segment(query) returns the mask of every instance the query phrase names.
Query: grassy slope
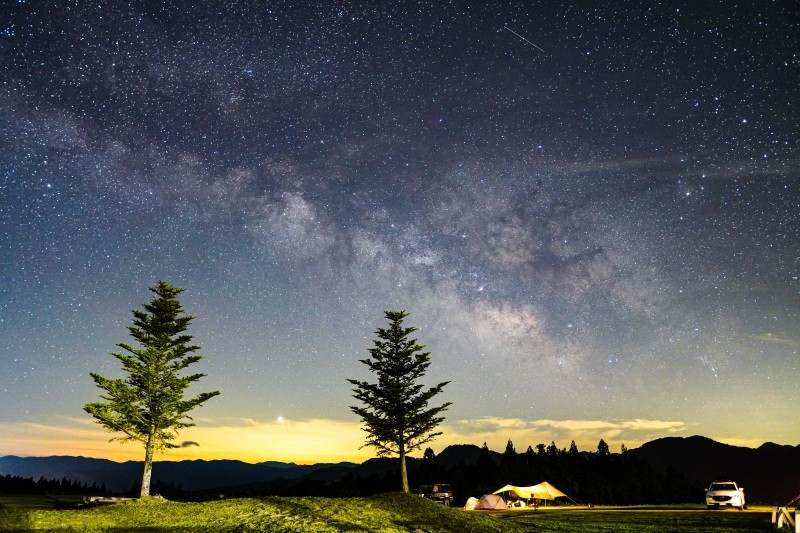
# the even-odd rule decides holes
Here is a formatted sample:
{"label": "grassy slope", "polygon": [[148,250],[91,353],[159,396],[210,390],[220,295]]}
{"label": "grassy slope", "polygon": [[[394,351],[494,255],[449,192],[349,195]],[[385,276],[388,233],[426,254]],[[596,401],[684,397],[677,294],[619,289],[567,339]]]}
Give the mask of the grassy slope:
{"label": "grassy slope", "polygon": [[158,500],[131,502],[79,510],[57,510],[59,502],[26,497],[15,499],[0,496],[0,531],[23,530],[79,531],[153,531],[320,532],[350,531],[355,532],[453,532],[499,532],[534,531],[546,533],[581,531],[586,532],[632,532],[648,531],[671,532],[773,531],[768,508],[742,512],[732,510],[720,511],[693,510],[682,508],[580,509],[558,508],[534,511],[470,512],[448,508],[412,495],[386,494],[367,498],[282,498],[274,497],[224,500],[202,503],[181,503]]}
{"label": "grassy slope", "polygon": [[342,531],[365,532],[383,531],[387,532],[443,532],[462,531],[489,532],[524,531],[521,527],[514,526],[496,516],[488,514],[470,513],[448,508],[414,495],[386,494],[367,498],[286,498],[272,497],[245,499],[233,499],[201,503],[182,503],[154,500],[122,503],[81,510],[7,510],[4,516],[0,513],[0,532],[18,529],[98,532],[103,531],[181,530],[185,531],[290,532],[337,532]]}

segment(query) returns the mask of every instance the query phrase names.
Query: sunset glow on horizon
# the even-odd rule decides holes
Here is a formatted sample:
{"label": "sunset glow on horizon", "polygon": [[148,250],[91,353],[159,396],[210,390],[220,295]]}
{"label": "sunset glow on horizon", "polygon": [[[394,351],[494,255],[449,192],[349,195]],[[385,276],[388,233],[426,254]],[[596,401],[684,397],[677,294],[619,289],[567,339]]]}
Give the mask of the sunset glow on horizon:
{"label": "sunset glow on horizon", "polygon": [[[376,456],[370,448],[362,448],[363,434],[359,423],[319,419],[258,422],[254,420],[228,420],[219,425],[207,420],[207,425],[184,429],[176,442],[180,447],[156,454],[156,461],[209,460],[237,460],[250,463],[273,461],[301,464],[350,462],[360,463]],[[430,446],[436,453],[453,444],[488,445],[489,449],[500,452],[511,439],[519,453],[540,443],[547,445],[553,442],[565,450],[574,439],[580,451],[595,451],[601,438],[617,453],[623,443],[630,449],[663,436],[689,436],[695,434],[683,422],[648,420],[610,421],[588,420],[541,420],[528,422],[517,419],[492,419],[485,418],[447,423],[440,428],[445,432]],[[0,424],[4,438],[0,446],[0,455],[35,456],[68,455],[108,459],[114,461],[142,461],[144,449],[140,443],[109,441],[110,434],[86,420],[70,419],[58,425],[24,424]],[[759,447],[762,441],[722,436],[712,436],[717,441],[736,446]],[[421,457],[423,450],[417,450],[412,456]]]}

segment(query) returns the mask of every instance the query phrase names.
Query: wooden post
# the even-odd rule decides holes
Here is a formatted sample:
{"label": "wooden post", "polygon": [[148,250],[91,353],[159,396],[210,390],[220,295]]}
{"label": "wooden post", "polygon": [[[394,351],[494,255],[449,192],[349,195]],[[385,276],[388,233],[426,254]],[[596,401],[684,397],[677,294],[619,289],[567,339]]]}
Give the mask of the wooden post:
{"label": "wooden post", "polygon": [[796,527],[795,521],[787,509],[784,506],[783,510],[784,516],[785,514],[786,521],[790,526],[794,526]]}
{"label": "wooden post", "polygon": [[[790,527],[794,526],[796,533],[800,531],[800,525],[791,515],[786,507],[778,507],[773,512],[773,524],[774,522],[774,516],[777,511],[778,516],[777,521],[777,528],[783,528],[784,523]],[[795,516],[797,516],[797,510],[795,510]]]}
{"label": "wooden post", "polygon": [[777,518],[777,514],[778,508],[776,507],[774,507],[772,511],[771,520],[771,524],[776,524]]}

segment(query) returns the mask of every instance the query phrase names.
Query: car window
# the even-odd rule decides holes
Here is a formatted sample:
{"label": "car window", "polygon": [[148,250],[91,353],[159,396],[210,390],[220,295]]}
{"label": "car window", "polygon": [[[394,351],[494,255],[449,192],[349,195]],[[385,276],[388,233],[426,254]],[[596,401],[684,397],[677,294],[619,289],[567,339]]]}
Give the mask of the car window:
{"label": "car window", "polygon": [[736,490],[735,485],[731,484],[712,484],[709,490],[714,491],[731,491]]}

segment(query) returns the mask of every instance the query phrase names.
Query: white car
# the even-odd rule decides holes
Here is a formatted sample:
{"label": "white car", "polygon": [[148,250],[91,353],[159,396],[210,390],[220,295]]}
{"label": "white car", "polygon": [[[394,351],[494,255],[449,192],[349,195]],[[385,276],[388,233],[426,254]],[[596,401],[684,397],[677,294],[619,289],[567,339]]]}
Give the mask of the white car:
{"label": "white car", "polygon": [[716,480],[711,484],[706,492],[705,498],[707,507],[711,509],[723,507],[734,507],[740,510],[746,509],[747,507],[745,499],[744,488],[738,486],[736,482],[728,480]]}

